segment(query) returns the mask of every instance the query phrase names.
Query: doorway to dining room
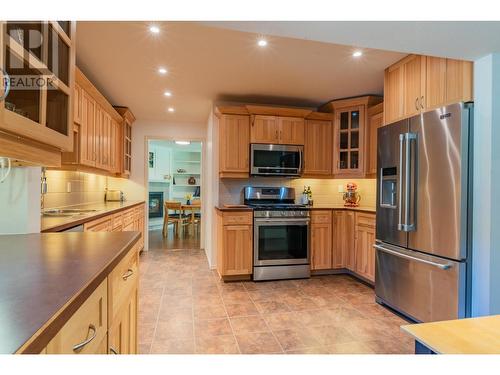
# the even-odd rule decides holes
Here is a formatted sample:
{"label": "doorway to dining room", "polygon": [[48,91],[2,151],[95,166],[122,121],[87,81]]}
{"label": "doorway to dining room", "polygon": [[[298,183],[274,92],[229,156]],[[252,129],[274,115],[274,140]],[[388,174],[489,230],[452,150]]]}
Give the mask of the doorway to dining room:
{"label": "doorway to dining room", "polygon": [[202,220],[201,210],[202,172],[202,143],[198,141],[147,139],[147,159],[148,193],[149,197],[148,208],[148,218],[149,250],[156,250],[167,249],[171,250],[190,249],[199,249]]}

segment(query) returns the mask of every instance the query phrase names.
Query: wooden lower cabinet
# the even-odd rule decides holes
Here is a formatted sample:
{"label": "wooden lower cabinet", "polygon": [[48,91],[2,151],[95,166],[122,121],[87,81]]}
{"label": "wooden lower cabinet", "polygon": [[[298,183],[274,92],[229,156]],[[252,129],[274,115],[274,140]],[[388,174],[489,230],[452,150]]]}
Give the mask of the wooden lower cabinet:
{"label": "wooden lower cabinet", "polygon": [[332,269],[332,211],[311,211],[311,270],[317,270]]}
{"label": "wooden lower cabinet", "polygon": [[234,279],[239,278],[248,278],[253,272],[253,219],[252,212],[225,212],[217,210],[217,255],[218,253],[217,268],[218,272],[221,277]]}
{"label": "wooden lower cabinet", "polygon": [[354,212],[343,210],[334,210],[333,213],[332,250],[332,268],[337,269],[342,268],[346,268],[350,270],[354,269],[355,258],[354,253],[354,226],[355,228]]}
{"label": "wooden lower cabinet", "polygon": [[139,205],[119,212],[115,214],[110,214],[98,219],[93,220],[84,224],[84,231],[104,232],[119,231],[137,231],[141,232],[141,237],[139,241],[139,247],[142,251],[144,247],[144,228],[145,224],[144,211],[144,205]]}
{"label": "wooden lower cabinet", "polygon": [[102,341],[106,336],[108,320],[107,307],[107,280],[106,278],[72,316],[49,343],[46,348],[46,354],[90,354],[99,353],[100,345]]}
{"label": "wooden lower cabinet", "polygon": [[375,214],[356,213],[355,249],[355,261],[354,272],[372,282],[375,282],[375,251],[373,247],[375,240]]}
{"label": "wooden lower cabinet", "polygon": [[335,210],[331,211],[319,210],[311,210],[311,270],[346,269],[359,276],[374,283],[375,275],[375,253],[373,247],[375,240],[375,214],[345,210]]}
{"label": "wooden lower cabinet", "polygon": [[108,336],[108,348],[107,350],[109,354],[137,354],[137,304],[138,300],[137,287],[131,294],[131,297],[127,299],[127,303],[124,304],[114,320],[113,324],[110,326]]}
{"label": "wooden lower cabinet", "polygon": [[138,269],[137,265],[139,249],[137,242],[133,247],[87,299],[69,319],[49,343],[40,353],[44,354],[137,354],[137,346]]}

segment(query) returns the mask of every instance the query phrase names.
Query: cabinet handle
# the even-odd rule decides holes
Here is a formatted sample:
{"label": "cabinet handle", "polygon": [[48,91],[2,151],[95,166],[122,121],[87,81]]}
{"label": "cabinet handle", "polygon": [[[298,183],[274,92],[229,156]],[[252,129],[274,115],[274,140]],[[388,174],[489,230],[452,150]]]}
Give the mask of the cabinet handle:
{"label": "cabinet handle", "polygon": [[79,351],[93,340],[96,336],[96,329],[94,325],[90,323],[89,327],[89,331],[92,331],[92,333],[91,337],[80,343],[73,346],[73,350],[74,352],[78,352]]}
{"label": "cabinet handle", "polygon": [[417,97],[415,101],[415,105],[416,109],[417,110],[421,109],[419,107],[419,103],[418,105],[419,98]]}
{"label": "cabinet handle", "polygon": [[127,280],[129,277],[133,275],[133,271],[132,269],[128,269],[126,273],[122,276],[123,280]]}
{"label": "cabinet handle", "polygon": [[278,139],[279,139],[278,132],[278,130],[276,130],[275,134],[275,138]]}
{"label": "cabinet handle", "polygon": [[112,347],[111,346],[109,350],[111,354],[113,354],[117,355],[119,353]]}
{"label": "cabinet handle", "polygon": [[420,104],[422,109],[424,109],[424,103],[423,105],[424,101],[424,96],[421,96],[421,99]]}

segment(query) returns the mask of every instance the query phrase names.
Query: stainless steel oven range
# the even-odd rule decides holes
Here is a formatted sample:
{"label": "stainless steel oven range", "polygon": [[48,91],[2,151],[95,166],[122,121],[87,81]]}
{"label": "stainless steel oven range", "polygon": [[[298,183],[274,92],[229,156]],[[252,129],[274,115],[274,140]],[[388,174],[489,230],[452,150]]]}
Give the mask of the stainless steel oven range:
{"label": "stainless steel oven range", "polygon": [[254,259],[253,280],[272,280],[310,277],[310,212],[306,205],[295,204],[295,192],[293,188],[279,187],[245,187],[245,204],[251,206],[254,210]]}

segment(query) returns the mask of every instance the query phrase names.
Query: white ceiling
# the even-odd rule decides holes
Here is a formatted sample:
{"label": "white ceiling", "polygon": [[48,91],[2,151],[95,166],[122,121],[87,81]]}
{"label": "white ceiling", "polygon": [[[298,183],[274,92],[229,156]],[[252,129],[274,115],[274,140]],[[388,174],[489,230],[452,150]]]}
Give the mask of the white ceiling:
{"label": "white ceiling", "polygon": [[[206,122],[212,101],[242,101],[315,107],[332,99],[367,94],[383,94],[383,69],[403,57],[405,54],[364,48],[364,55],[358,59],[351,57],[355,47],[293,38],[268,37],[269,45],[263,49],[256,45],[258,34],[231,30],[188,22],[158,22],[161,32],[154,36],[148,31],[148,22],[77,22],[77,64],[102,93],[115,105],[129,106],[139,121],[182,122]],[[164,65],[170,72],[165,76],[159,76],[156,69]],[[174,94],[170,99],[162,95],[165,90],[170,90]],[[176,107],[174,114],[166,111],[168,106]]]}
{"label": "white ceiling", "polygon": [[354,21],[289,21],[275,22],[261,21],[229,22],[203,22],[207,25],[248,32],[332,43],[382,49],[385,50],[469,60],[474,60],[485,55],[495,52],[500,52],[500,22],[496,21]]}

